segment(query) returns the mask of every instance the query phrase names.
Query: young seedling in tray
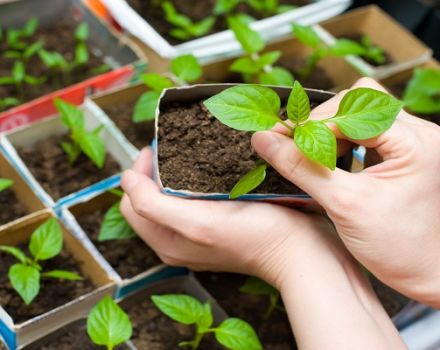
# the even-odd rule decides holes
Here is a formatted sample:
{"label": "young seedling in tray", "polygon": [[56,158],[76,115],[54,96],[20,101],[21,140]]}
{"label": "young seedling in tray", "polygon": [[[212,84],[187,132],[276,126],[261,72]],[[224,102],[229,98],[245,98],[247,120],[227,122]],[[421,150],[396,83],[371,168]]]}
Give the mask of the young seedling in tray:
{"label": "young seedling in tray", "polygon": [[293,24],[293,32],[295,36],[300,42],[314,50],[312,54],[308,57],[304,66],[299,73],[302,78],[309,76],[314,70],[319,61],[325,57],[334,56],[341,57],[351,55],[364,57],[370,59],[379,64],[385,61],[384,53],[382,49],[372,44],[371,39],[367,35],[363,35],[361,43],[348,39],[338,39],[330,46],[322,42],[319,36],[311,26],[304,26],[297,24]]}
{"label": "young seedling in tray", "polygon": [[60,114],[61,121],[66,125],[70,132],[69,135],[71,142],[63,142],[61,146],[67,155],[70,163],[73,164],[82,152],[99,168],[102,168],[104,165],[106,153],[104,141],[99,136],[99,134],[102,129],[102,125],[99,126],[91,132],[86,131],[83,111],[72,104],[66,102],[59,98],[56,98],[54,102],[56,108]]}
{"label": "young seedling in tray", "polygon": [[13,181],[9,179],[4,178],[0,178],[0,192],[1,192],[9,188],[13,185]]}
{"label": "young seedling in tray", "polygon": [[12,286],[28,306],[40,292],[40,282],[41,278],[54,278],[62,280],[80,280],[83,278],[74,272],[60,270],[44,271],[40,262],[53,258],[60,254],[63,247],[63,239],[62,230],[56,219],[51,218],[37,228],[32,234],[28,248],[30,253],[30,258],[19,247],[0,245],[0,251],[10,254],[20,261],[9,268],[9,279]]}
{"label": "young seedling in tray", "polygon": [[198,80],[202,74],[202,69],[195,57],[191,55],[183,55],[172,60],[170,64],[170,72],[167,76],[156,73],[144,73],[141,78],[144,82],[151,90],[141,95],[135,105],[133,115],[133,120],[135,123],[153,120],[160,96],[163,90],[170,87],[187,85],[189,83]]}
{"label": "young seedling in tray", "polygon": [[192,350],[197,350],[204,336],[209,333],[214,333],[216,340],[227,349],[236,350],[258,350],[263,348],[253,328],[246,322],[237,318],[229,318],[224,321],[217,327],[213,327],[213,316],[211,306],[209,302],[203,304],[196,299],[188,295],[180,294],[171,294],[167,295],[153,295],[151,298],[153,302],[165,315],[182,324],[189,325],[195,325],[196,329],[196,334],[193,340],[179,343],[179,346],[189,348]]}
{"label": "young seedling in tray", "polygon": [[244,81],[270,85],[292,86],[294,81],[293,75],[287,70],[281,67],[273,66],[283,54],[279,51],[273,51],[262,53],[265,46],[265,42],[258,33],[254,31],[240,19],[235,17],[230,17],[228,20],[229,26],[247,56],[236,59],[229,68],[231,71],[240,73]]}
{"label": "young seedling in tray", "polygon": [[105,296],[90,312],[87,319],[87,333],[94,344],[105,347],[108,350],[112,350],[117,346],[129,340],[132,335],[132,325],[128,316],[117,303],[116,304],[110,296]]}
{"label": "young seedling in tray", "polygon": [[279,14],[292,10],[297,7],[293,5],[284,5],[280,4],[278,0],[217,0],[215,4],[214,11],[214,15],[227,15],[232,13],[236,8],[240,4],[247,4],[250,8],[266,17],[274,15]]}
{"label": "young seedling in tray", "polygon": [[[277,93],[268,87],[253,85],[241,85],[229,88],[206,100],[204,104],[213,116],[222,123],[234,129],[242,131],[260,131],[269,130],[279,123],[287,129],[295,144],[307,158],[332,170],[336,169],[337,151],[336,137],[327,124],[335,124],[342,133],[349,138],[356,140],[370,139],[379,135],[390,128],[404,104],[387,93],[368,88],[359,88],[349,91],[340,102],[337,113],[332,117],[321,120],[309,120],[311,109],[308,95],[299,82],[295,81],[286,106],[288,122],[280,119],[280,99]],[[260,160],[252,170],[242,177],[230,192],[230,198],[236,198],[251,191],[257,187],[264,181],[268,164]]]}

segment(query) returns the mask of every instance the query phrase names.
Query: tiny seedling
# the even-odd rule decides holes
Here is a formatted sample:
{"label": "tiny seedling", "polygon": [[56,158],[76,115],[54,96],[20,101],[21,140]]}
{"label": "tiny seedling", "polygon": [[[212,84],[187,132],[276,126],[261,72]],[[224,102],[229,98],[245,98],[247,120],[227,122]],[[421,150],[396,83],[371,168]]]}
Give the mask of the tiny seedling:
{"label": "tiny seedling", "polygon": [[180,13],[178,13],[173,4],[169,1],[162,1],[162,8],[165,14],[165,18],[170,24],[174,26],[169,33],[172,37],[182,40],[187,40],[205,35],[210,32],[216,20],[214,16],[209,16],[202,20],[197,22],[193,22],[190,18]]}
{"label": "tiny seedling", "polygon": [[104,141],[100,138],[99,134],[103,126],[101,125],[96,128],[92,131],[86,131],[83,111],[72,104],[66,102],[59,98],[55,98],[54,103],[56,108],[60,114],[61,120],[70,131],[69,135],[71,142],[62,142],[61,146],[67,155],[69,160],[69,163],[72,164],[77,160],[81,153],[84,153],[98,168],[102,168],[104,165],[106,153]]}
{"label": "tiny seedling", "polygon": [[240,288],[240,291],[247,294],[261,296],[267,296],[269,300],[269,305],[266,311],[262,317],[265,320],[269,319],[269,318],[276,309],[284,313],[287,313],[281,303],[281,296],[280,292],[269,284],[262,280],[258,278],[254,277],[249,277],[245,282]]}
{"label": "tiny seedling", "polygon": [[203,304],[196,299],[188,295],[180,294],[171,294],[167,295],[153,295],[151,298],[153,302],[165,315],[182,324],[189,325],[195,325],[196,330],[196,334],[193,340],[180,342],[178,346],[190,348],[192,350],[197,350],[205,334],[214,333],[216,340],[227,349],[236,350],[261,350],[262,346],[254,329],[246,322],[238,318],[229,318],[225,320],[217,327],[213,327],[213,316],[211,306],[209,302]]}
{"label": "tiny seedling", "polygon": [[236,59],[228,69],[234,72],[237,72],[241,74],[245,82],[256,82],[262,84],[288,86],[293,86],[294,78],[289,71],[281,67],[273,66],[281,56],[281,51],[276,51],[262,52],[265,46],[264,41],[258,33],[254,31],[246,24],[241,20],[235,17],[229,17],[228,22],[230,28],[241,45],[243,50],[247,56]]}
{"label": "tiny seedling", "polygon": [[4,178],[0,178],[0,192],[1,192],[9,188],[13,185],[13,181],[9,179]]}
{"label": "tiny seedling", "polygon": [[164,89],[175,86],[183,86],[200,78],[202,74],[202,69],[196,58],[191,55],[183,55],[172,60],[170,64],[170,73],[165,76],[157,73],[144,73],[141,77],[147,87],[151,90],[141,95],[134,107],[133,118],[132,118],[135,123],[153,120],[155,117],[155,113],[159,100],[161,94]]}
{"label": "tiny seedling", "polygon": [[382,63],[385,59],[382,50],[371,43],[371,39],[366,36],[363,37],[361,45],[355,41],[347,39],[338,39],[330,46],[322,42],[319,36],[311,26],[304,26],[297,24],[293,24],[293,33],[298,40],[305,45],[313,49],[313,53],[308,57],[304,66],[300,71],[299,74],[302,78],[308,77],[315,69],[319,61],[325,57],[334,56],[341,57],[351,55],[366,57],[378,63]]}
{"label": "tiny seedling", "polygon": [[12,107],[16,106],[20,104],[20,101],[16,98],[11,97],[8,97],[0,99],[0,112]]}
{"label": "tiny seedling", "polygon": [[[241,85],[229,88],[206,100],[204,104],[213,116],[222,123],[234,129],[242,131],[260,131],[269,130],[279,123],[287,129],[294,142],[304,155],[311,160],[332,170],[336,169],[337,149],[336,137],[327,124],[336,124],[341,133],[354,140],[362,140],[376,137],[390,128],[402,107],[403,103],[387,93],[368,88],[360,88],[354,89],[345,94],[340,103],[337,113],[332,117],[321,120],[310,120],[311,109],[308,95],[299,82],[295,81],[288,100],[286,109],[288,121],[283,120],[279,117],[281,104],[278,94],[270,88],[256,85]],[[230,198],[236,198],[251,191],[260,185],[265,179],[267,166],[266,162],[257,162],[256,167],[240,179],[229,194]]]}
{"label": "tiny seedling", "polygon": [[11,255],[20,262],[13,265],[9,268],[9,279],[12,286],[24,301],[26,305],[29,305],[39,293],[41,277],[58,279],[63,280],[81,280],[82,277],[73,272],[62,270],[55,270],[44,272],[43,267],[39,262],[54,258],[61,253],[63,245],[63,239],[62,230],[56,219],[52,218],[41,225],[32,233],[28,247],[31,257],[27,256],[24,251],[17,247],[1,245],[0,250]]}
{"label": "tiny seedling", "polygon": [[112,350],[117,346],[129,340],[132,335],[132,325],[128,316],[120,306],[109,296],[105,296],[90,312],[87,319],[87,333],[94,344],[105,347],[108,350]]}
{"label": "tiny seedling", "polygon": [[244,2],[250,6],[254,10],[260,13],[265,16],[265,17],[283,13],[292,10],[297,7],[293,5],[283,5],[279,3],[279,0],[244,0]]}
{"label": "tiny seedling", "polygon": [[415,71],[404,92],[403,101],[406,107],[410,112],[424,114],[429,114],[440,113],[440,69],[430,68],[417,68]]}
{"label": "tiny seedling", "polygon": [[[38,28],[38,21],[36,18],[32,18],[27,21],[23,28],[19,29],[13,28],[8,29],[5,35],[6,39],[7,49],[4,53],[3,56],[7,58],[13,58],[18,59],[23,61],[27,61],[41,49],[43,45],[42,41],[38,41],[34,43],[28,43],[28,39],[30,39],[35,33]],[[0,38],[4,35],[0,35]]]}

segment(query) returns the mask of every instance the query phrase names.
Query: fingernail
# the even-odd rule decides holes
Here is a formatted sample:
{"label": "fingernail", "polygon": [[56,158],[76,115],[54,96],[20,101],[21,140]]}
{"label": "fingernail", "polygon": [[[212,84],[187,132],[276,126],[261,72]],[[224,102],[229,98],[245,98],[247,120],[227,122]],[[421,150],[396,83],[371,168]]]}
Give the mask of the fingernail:
{"label": "fingernail", "polygon": [[258,132],[253,135],[252,140],[252,144],[256,152],[262,157],[267,159],[271,159],[275,153],[277,153],[281,145],[281,143],[277,134],[273,132],[268,132]]}
{"label": "fingernail", "polygon": [[122,177],[121,184],[122,189],[123,187],[124,192],[128,192],[136,186],[139,181],[139,175],[135,172],[132,170],[126,170],[123,175]]}

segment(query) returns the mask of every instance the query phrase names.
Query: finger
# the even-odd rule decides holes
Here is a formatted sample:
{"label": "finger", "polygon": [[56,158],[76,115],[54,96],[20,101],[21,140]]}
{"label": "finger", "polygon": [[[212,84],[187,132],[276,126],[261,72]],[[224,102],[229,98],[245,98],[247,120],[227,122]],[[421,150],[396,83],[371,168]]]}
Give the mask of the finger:
{"label": "finger", "polygon": [[153,153],[150,147],[146,147],[142,149],[132,167],[132,170],[139,173],[144,174],[150,177],[152,176],[153,160]]}

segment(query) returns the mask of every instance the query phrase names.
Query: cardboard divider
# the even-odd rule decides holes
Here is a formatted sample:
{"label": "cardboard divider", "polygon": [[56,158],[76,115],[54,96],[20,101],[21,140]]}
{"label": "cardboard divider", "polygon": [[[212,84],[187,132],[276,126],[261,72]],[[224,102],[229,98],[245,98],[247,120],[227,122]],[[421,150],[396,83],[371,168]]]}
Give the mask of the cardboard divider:
{"label": "cardboard divider", "polygon": [[344,14],[324,22],[319,25],[328,33],[321,33],[322,39],[329,44],[332,44],[336,38],[342,38],[353,35],[359,35],[366,34],[371,37],[373,43],[384,49],[391,57],[394,62],[386,65],[375,67],[368,63],[360,57],[349,56],[345,59],[363,74],[369,76],[376,78],[384,78],[400,71],[410,68],[428,61],[431,57],[432,51],[411,33],[378,7],[374,5],[371,5],[350,11]]}
{"label": "cardboard divider", "polygon": [[[64,240],[64,249],[68,250],[79,264],[82,275],[89,277],[97,289],[65,304],[43,314],[18,324],[14,323],[13,319],[8,315],[4,309],[0,307],[0,334],[10,350],[23,348],[21,347],[32,342],[75,320],[84,317],[93,305],[105,295],[111,295],[115,287],[113,282],[109,276],[99,263],[80,241],[71,234],[61,222]],[[0,244],[9,245],[16,245],[28,241],[33,231],[39,226],[49,219],[54,217],[54,213],[48,209],[31,214],[22,220],[0,230]]]}

